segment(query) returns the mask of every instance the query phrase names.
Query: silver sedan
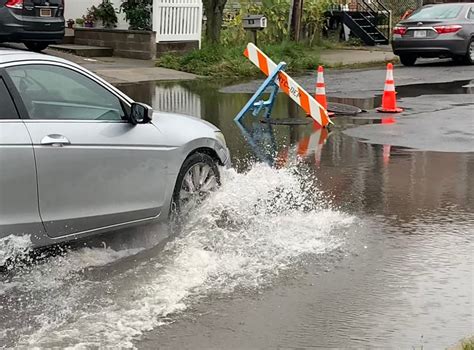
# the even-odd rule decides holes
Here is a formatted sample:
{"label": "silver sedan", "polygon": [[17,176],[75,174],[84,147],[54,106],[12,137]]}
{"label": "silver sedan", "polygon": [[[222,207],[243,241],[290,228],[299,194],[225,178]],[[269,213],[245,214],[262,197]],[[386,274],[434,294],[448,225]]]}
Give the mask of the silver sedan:
{"label": "silver sedan", "polygon": [[455,3],[431,5],[424,6],[413,13],[406,19],[402,21],[394,28],[393,35],[392,45],[394,53],[400,57],[401,63],[407,66],[413,66],[419,57],[450,57],[458,61],[468,64],[474,64],[474,2],[469,3]]}
{"label": "silver sedan", "polygon": [[9,235],[30,235],[34,246],[38,247],[160,220],[166,220],[172,211],[185,212],[218,186],[220,180],[219,165],[228,166],[230,157],[223,135],[216,127],[202,120],[182,115],[155,112],[148,106],[134,101],[96,75],[73,63],[59,58],[16,50],[0,49],[0,240]]}

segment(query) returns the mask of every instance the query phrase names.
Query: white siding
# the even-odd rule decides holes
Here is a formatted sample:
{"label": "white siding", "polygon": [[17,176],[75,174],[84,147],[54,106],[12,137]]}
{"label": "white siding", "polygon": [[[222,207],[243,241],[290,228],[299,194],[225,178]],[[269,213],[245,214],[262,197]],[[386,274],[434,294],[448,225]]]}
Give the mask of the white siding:
{"label": "white siding", "polygon": [[[94,5],[99,5],[102,0],[65,0],[65,20],[72,19],[82,18],[81,17],[86,14],[87,9]],[[122,29],[128,29],[128,25],[124,18],[124,14],[117,14],[119,20],[117,28]],[[122,1],[120,0],[113,0],[114,6],[118,11],[120,5]]]}

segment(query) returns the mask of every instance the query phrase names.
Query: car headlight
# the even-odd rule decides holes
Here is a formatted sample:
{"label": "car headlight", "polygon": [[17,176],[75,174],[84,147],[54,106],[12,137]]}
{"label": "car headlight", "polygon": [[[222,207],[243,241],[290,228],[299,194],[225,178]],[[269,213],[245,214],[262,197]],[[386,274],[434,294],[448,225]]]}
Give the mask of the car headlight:
{"label": "car headlight", "polygon": [[221,144],[225,147],[227,147],[225,137],[222,132],[218,131],[216,131],[215,134],[216,137]]}

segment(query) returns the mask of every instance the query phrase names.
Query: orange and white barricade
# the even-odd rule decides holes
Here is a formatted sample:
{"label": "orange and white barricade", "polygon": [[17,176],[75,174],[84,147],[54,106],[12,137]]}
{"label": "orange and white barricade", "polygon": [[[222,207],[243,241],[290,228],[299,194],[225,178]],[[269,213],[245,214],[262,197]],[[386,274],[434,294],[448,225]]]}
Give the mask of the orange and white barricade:
{"label": "orange and white barricade", "polygon": [[[278,65],[274,62],[257,47],[250,42],[245,50],[244,55],[264,73],[268,77],[241,111],[235,118],[236,121],[239,121],[247,111],[252,110],[259,112],[263,107],[267,108],[267,118],[269,115],[268,110],[271,112],[277,89],[281,89],[284,92],[304,110],[307,114],[313,118],[314,122],[324,128],[331,123],[327,110],[319,103],[292,78],[283,70],[287,66],[283,61]],[[271,95],[270,100],[266,101],[256,101],[261,97],[268,87],[275,87]]]}

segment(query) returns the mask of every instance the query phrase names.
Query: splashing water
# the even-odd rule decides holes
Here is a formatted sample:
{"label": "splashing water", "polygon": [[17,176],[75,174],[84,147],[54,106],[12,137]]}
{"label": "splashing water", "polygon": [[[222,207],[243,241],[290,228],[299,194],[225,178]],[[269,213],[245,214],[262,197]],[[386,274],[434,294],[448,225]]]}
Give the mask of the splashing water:
{"label": "splashing water", "polygon": [[30,250],[32,246],[31,238],[29,235],[19,236],[14,235],[10,235],[0,239],[0,267],[6,264],[8,260],[17,258],[23,256],[27,255]]}
{"label": "splashing water", "polygon": [[[342,247],[347,229],[354,222],[354,218],[330,208],[330,203],[323,200],[322,194],[314,188],[309,192],[306,187],[308,180],[289,170],[277,170],[261,165],[255,165],[247,174],[238,174],[233,171],[225,171],[222,188],[211,196],[189,219],[182,227],[179,235],[158,254],[145,260],[136,259],[136,263],[125,271],[107,274],[98,280],[84,276],[75,280],[67,277],[76,270],[71,266],[59,271],[51,272],[52,284],[39,283],[43,293],[42,303],[54,302],[61,312],[42,312],[34,317],[35,327],[18,335],[13,345],[20,346],[58,347],[73,346],[78,348],[105,347],[132,348],[134,340],[145,332],[163,324],[175,313],[184,310],[199,298],[212,293],[229,293],[238,288],[253,289],[268,285],[282,271],[293,268],[302,257],[325,254]],[[55,290],[61,284],[60,293],[45,293],[47,289]],[[76,257],[92,252],[82,250],[75,253]],[[73,252],[66,259],[74,258]],[[36,288],[30,284],[28,288]]]}

